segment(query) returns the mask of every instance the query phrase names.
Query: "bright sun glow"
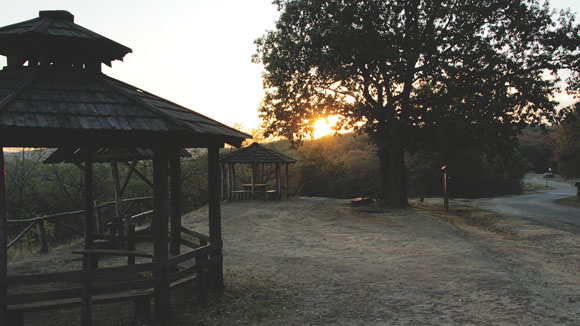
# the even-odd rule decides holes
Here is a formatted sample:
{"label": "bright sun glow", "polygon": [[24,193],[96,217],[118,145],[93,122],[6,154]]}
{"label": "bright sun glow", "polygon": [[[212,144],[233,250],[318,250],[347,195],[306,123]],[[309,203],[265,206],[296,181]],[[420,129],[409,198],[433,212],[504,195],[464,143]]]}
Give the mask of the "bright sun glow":
{"label": "bright sun glow", "polygon": [[315,122],[314,122],[313,126],[314,128],[313,133],[313,137],[314,139],[318,139],[331,134],[334,133],[333,127],[338,123],[339,117],[337,116],[328,116],[330,117],[320,119]]}

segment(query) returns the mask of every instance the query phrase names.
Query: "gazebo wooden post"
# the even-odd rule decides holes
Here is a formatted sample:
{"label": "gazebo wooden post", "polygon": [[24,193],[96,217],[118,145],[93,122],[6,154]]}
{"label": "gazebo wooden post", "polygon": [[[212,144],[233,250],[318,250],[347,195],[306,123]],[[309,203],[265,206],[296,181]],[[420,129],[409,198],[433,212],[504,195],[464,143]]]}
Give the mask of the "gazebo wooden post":
{"label": "gazebo wooden post", "polygon": [[232,189],[231,184],[232,186],[231,171],[231,164],[225,163],[224,164],[227,169],[227,199],[230,200],[232,199]]}
{"label": "gazebo wooden post", "polygon": [[282,198],[281,191],[281,183],[280,181],[281,171],[280,163],[276,163],[275,168],[276,166],[276,195],[279,200]]}
{"label": "gazebo wooden post", "polygon": [[[221,213],[219,195],[219,147],[208,147],[208,196],[209,218],[209,227],[210,243],[213,244],[222,242],[221,228]],[[216,259],[220,262],[215,265],[212,275],[214,288],[221,292],[224,286],[223,279],[223,270],[221,248],[219,254],[212,254],[210,258],[212,259]]]}
{"label": "gazebo wooden post", "polygon": [[289,187],[289,171],[288,167],[289,165],[287,162],[285,165],[286,183],[286,190],[287,198],[288,200],[290,196]]}
{"label": "gazebo wooden post", "polygon": [[153,276],[158,279],[154,288],[155,316],[161,321],[169,321],[171,318],[171,312],[170,293],[168,277],[168,172],[168,155],[167,150],[159,147],[154,148],[153,169],[153,183],[154,187],[153,196],[153,213],[152,230],[154,238],[154,255],[153,260],[155,264]]}
{"label": "gazebo wooden post", "polygon": [[181,188],[181,169],[179,148],[175,148],[171,153],[170,162],[170,203],[171,207],[170,252],[173,255],[180,255],[181,231]]}
{"label": "gazebo wooden post", "polygon": [[256,164],[254,163],[252,163],[251,168],[252,172],[251,170],[251,191],[252,199],[255,199],[255,187],[256,169]]}
{"label": "gazebo wooden post", "polygon": [[[85,213],[84,228],[84,235],[85,239],[84,244],[84,249],[93,249],[94,231],[94,213],[93,182],[93,155],[92,150],[88,148],[83,148],[84,160],[84,209]],[[92,263],[88,260],[88,256],[84,256],[86,257],[83,262],[83,266],[85,269],[91,267]]]}
{"label": "gazebo wooden post", "polygon": [[7,255],[7,218],[6,203],[7,205],[6,190],[5,165],[3,147],[0,147],[0,324],[4,325],[8,325],[8,316],[6,303],[7,295],[7,269],[8,271],[7,262],[8,264]]}
{"label": "gazebo wooden post", "polygon": [[120,235],[127,235],[129,221],[125,221],[123,226],[123,217],[122,198],[120,180],[119,174],[118,165],[117,161],[112,160],[111,163],[111,167],[114,186],[115,206],[115,223],[112,223],[112,226],[116,226],[115,234],[116,232]]}
{"label": "gazebo wooden post", "polygon": [[226,178],[224,177],[225,173],[225,164],[221,164],[220,162],[219,166],[220,176],[220,184],[221,188],[220,193],[220,199],[223,200],[225,199],[225,184]]}
{"label": "gazebo wooden post", "polygon": [[[93,182],[93,153],[91,148],[83,148],[84,164],[84,209],[85,213],[84,228],[84,234],[85,240],[84,245],[84,249],[89,250],[93,248],[94,220],[94,215]],[[82,279],[83,284],[82,289],[81,320],[81,325],[86,326],[92,325],[92,301],[91,294],[92,280],[88,271],[88,269],[96,267],[97,259],[92,257],[94,256],[84,255],[83,262],[83,269],[84,271]]]}
{"label": "gazebo wooden post", "polygon": [[235,163],[231,163],[232,181],[232,191],[235,191],[236,189],[236,180],[235,167]]}

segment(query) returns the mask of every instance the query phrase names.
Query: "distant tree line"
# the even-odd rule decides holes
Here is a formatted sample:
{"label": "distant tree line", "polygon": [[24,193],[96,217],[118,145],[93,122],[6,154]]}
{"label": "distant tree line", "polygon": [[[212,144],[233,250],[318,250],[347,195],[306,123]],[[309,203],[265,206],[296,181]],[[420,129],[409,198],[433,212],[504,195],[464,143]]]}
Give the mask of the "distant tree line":
{"label": "distant tree line", "polygon": [[[447,165],[450,178],[449,189],[452,196],[458,198],[488,197],[498,195],[520,193],[522,189],[522,178],[531,166],[517,149],[517,144],[508,146],[510,150],[500,151],[495,146],[469,145],[446,147],[446,151],[435,149],[419,149],[405,154],[408,164],[405,172],[408,178],[407,191],[411,197],[429,197],[442,195],[442,177],[441,168],[444,161]],[[379,174],[379,161],[376,145],[365,135],[344,134],[344,135],[329,136],[316,140],[303,141],[297,148],[291,148],[290,142],[283,140],[264,145],[297,159],[297,164],[291,168],[291,192],[296,195],[343,198],[351,198],[360,196],[362,190],[373,188],[375,195],[380,187]],[[511,138],[511,142],[517,142],[517,138]]]}
{"label": "distant tree line", "polygon": [[561,175],[567,178],[580,178],[580,102],[578,102],[566,110],[562,124],[561,124],[558,132],[559,146],[559,171]]}
{"label": "distant tree line", "polygon": [[530,165],[530,172],[541,173],[545,173],[550,169],[554,172],[565,178],[580,178],[580,101],[570,106],[560,110],[561,123],[543,128],[525,128],[519,136],[520,150]]}

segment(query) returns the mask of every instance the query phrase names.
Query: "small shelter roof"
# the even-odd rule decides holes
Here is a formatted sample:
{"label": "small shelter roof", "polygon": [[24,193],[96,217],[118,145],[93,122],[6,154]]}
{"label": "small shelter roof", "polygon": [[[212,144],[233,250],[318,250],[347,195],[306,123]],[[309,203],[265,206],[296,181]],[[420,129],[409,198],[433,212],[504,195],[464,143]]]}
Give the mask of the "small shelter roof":
{"label": "small shelter roof", "polygon": [[234,152],[226,154],[221,157],[220,162],[225,163],[296,163],[296,160],[283,154],[274,151],[266,148],[255,142],[249,146],[240,149]]}
{"label": "small shelter roof", "polygon": [[[154,153],[152,149],[148,148],[100,148],[94,150],[93,158],[93,162],[104,163],[115,161],[149,160],[153,159]],[[42,162],[45,164],[72,163],[81,163],[85,161],[84,154],[80,148],[58,148]],[[180,157],[191,157],[191,154],[187,150],[182,148],[180,151]]]}

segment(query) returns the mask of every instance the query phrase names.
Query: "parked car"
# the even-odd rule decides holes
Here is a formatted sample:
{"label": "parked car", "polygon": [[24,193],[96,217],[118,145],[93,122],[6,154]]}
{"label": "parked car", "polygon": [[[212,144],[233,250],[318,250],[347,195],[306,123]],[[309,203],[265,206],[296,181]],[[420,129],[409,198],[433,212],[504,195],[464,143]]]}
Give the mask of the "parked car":
{"label": "parked car", "polygon": [[551,172],[547,172],[543,174],[543,177],[546,178],[553,178],[556,176]]}

